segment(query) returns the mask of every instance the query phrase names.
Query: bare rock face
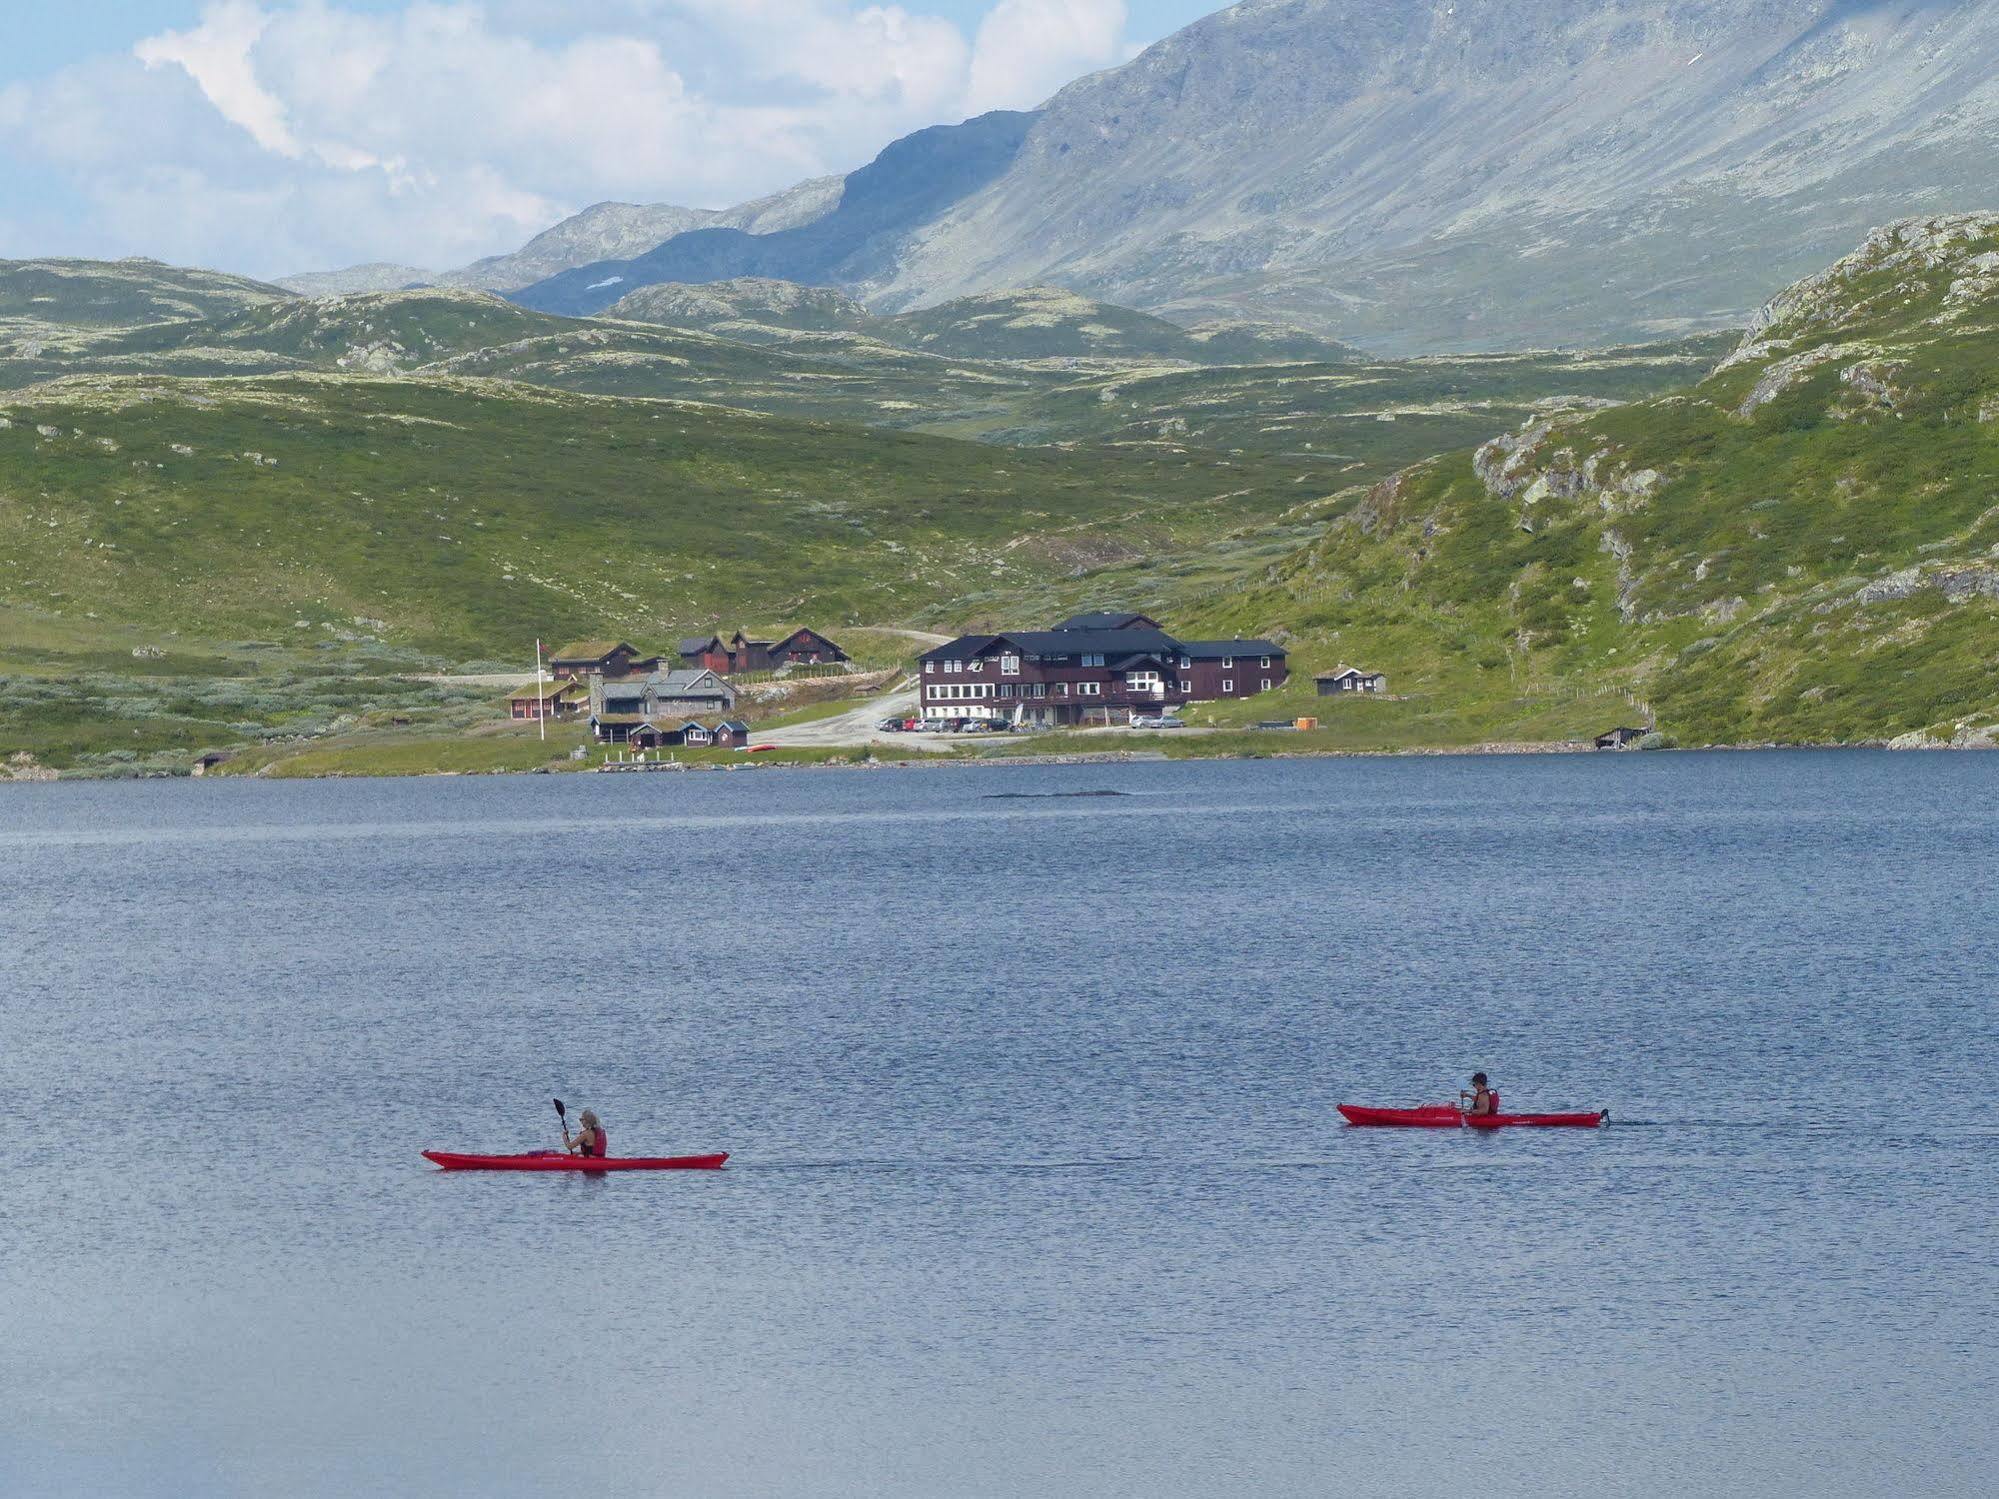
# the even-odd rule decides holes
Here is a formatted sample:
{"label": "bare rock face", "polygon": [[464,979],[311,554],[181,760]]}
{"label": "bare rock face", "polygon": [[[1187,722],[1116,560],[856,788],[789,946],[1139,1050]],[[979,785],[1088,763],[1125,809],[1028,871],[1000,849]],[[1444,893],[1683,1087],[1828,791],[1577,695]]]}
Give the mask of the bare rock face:
{"label": "bare rock face", "polygon": [[1270,317],[1387,350],[1594,344],[1737,323],[1776,289],[1819,266],[1885,218],[1995,207],[1991,162],[1999,136],[1999,0],[1249,0],[1186,27],[1125,66],[1079,80],[1048,101],[1007,172],[931,224],[890,272],[859,292],[889,311],[996,286],[1052,283],[1153,312]]}

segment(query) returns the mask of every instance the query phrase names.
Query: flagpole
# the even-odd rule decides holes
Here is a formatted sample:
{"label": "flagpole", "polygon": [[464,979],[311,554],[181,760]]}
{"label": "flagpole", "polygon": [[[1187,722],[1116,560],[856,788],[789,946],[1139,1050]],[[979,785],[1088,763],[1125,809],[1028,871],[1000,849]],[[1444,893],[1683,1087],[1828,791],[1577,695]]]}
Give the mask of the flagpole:
{"label": "flagpole", "polygon": [[535,644],[536,664],[536,681],[537,685],[539,736],[542,742],[546,741],[546,730],[547,700],[545,695],[542,648],[541,642],[538,637]]}

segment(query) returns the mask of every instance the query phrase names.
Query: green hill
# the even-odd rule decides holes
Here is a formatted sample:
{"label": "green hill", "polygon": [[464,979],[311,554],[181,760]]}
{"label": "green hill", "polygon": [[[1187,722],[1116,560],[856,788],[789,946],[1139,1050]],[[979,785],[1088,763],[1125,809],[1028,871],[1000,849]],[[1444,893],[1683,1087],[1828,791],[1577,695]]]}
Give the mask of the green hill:
{"label": "green hill", "polygon": [[705,284],[663,283],[640,288],[607,309],[616,318],[704,329],[733,339],[825,349],[823,340],[801,340],[798,335],[851,334],[888,347],[965,359],[1020,361],[1089,360],[1134,363],[1228,364],[1339,360],[1362,357],[1348,346],[1298,329],[1270,323],[1210,322],[1189,329],[1164,319],[1055,288],[1035,287],[983,293],[896,315],[876,314],[841,291],[764,278],[740,278]]}
{"label": "green hill", "polygon": [[796,333],[849,332],[876,335],[884,321],[856,300],[835,288],[804,286],[787,281],[747,276],[713,283],[657,283],[633,291],[606,310],[606,317],[698,329],[752,342],[786,342]]}
{"label": "green hill", "polygon": [[0,261],[0,317],[89,329],[125,329],[145,324],[220,317],[266,303],[288,300],[292,295],[281,288],[219,272],[175,267],[142,258],[111,262],[62,259]]}
{"label": "green hill", "polygon": [[[1364,360],[1334,343],[1273,325],[1213,324],[1191,329],[1059,292],[1006,292],[895,317],[877,317],[836,291],[763,280],[642,288],[617,306],[642,318],[575,319],[534,312],[488,294],[433,288],[312,299],[152,263],[74,263],[67,273],[80,284],[153,287],[153,301],[119,303],[126,316],[174,314],[165,320],[117,326],[0,321],[0,391],[81,375],[219,377],[323,372],[501,379],[589,394],[707,401],[772,414],[1025,445],[1114,443],[1261,453],[1316,467],[1335,462],[1356,483],[1476,437],[1547,402],[1633,398],[1688,381],[1716,357],[1721,344],[1701,341],[1587,355],[1482,356],[1393,362]],[[165,288],[209,286],[211,302],[172,301]],[[22,297],[40,283],[23,270],[13,283]]]}
{"label": "green hill", "polygon": [[1309,477],[1234,462],[1143,454],[1022,452],[932,437],[801,423],[694,404],[605,400],[503,383],[308,376],[219,382],[77,379],[14,394],[1,403],[0,606],[211,641],[328,630],[466,659],[513,653],[534,636],[624,634],[662,639],[683,625],[714,619],[790,618],[808,605],[822,623],[897,619],[944,603],[971,581],[1055,571],[1197,539],[1270,511]]}
{"label": "green hill", "polygon": [[547,334],[572,326],[569,320],[531,312],[487,293],[426,289],[266,303],[192,325],[175,324],[139,329],[97,346],[103,355],[141,355],[171,351],[219,350],[270,355],[304,365],[385,373],[415,369],[458,354]]}
{"label": "green hill", "polygon": [[1343,505],[1318,542],[1233,587],[1181,594],[1215,628],[1286,628],[1308,667],[1348,661],[1386,671],[1404,703],[1338,705],[1341,722],[1371,712],[1415,743],[1503,735],[1550,702],[1589,692],[1619,714],[1622,694],[1654,708],[1660,729],[1680,742],[1858,742],[1906,736],[1984,743],[1999,723],[1999,271],[1999,214],[1913,220],[1876,232],[1859,252],[1777,298],[1727,361],[1689,391],[1599,412],[1545,414],[1472,449],[1415,465]]}

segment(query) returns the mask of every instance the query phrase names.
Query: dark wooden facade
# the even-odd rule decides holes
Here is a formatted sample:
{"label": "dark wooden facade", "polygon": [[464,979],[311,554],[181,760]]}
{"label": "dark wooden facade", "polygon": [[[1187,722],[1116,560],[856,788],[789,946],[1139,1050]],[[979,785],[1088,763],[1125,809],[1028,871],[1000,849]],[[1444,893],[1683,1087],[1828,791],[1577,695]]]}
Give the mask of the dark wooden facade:
{"label": "dark wooden facade", "polygon": [[1336,671],[1318,674],[1314,679],[1318,695],[1324,697],[1336,696],[1348,693],[1380,693],[1385,691],[1386,679],[1385,674],[1349,667],[1342,667]]}
{"label": "dark wooden facade", "polygon": [[566,645],[549,658],[550,675],[560,680],[581,680],[594,674],[612,678],[649,674],[659,669],[661,661],[658,656],[642,657],[634,646],[622,641],[583,641]]}
{"label": "dark wooden facade", "polygon": [[1229,700],[1253,696],[1285,686],[1289,676],[1287,655],[1281,648],[1266,640],[1184,642],[1176,663],[1190,701]]}
{"label": "dark wooden facade", "polygon": [[587,707],[589,696],[584,684],[572,678],[538,684],[528,684],[516,690],[509,698],[510,717],[517,720],[561,720],[579,718]]}
{"label": "dark wooden facade", "polygon": [[1250,697],[1282,686],[1289,676],[1284,650],[1266,640],[1181,642],[1141,615],[1080,615],[1055,630],[966,636],[919,656],[921,713],[926,718],[1001,719],[1025,724],[1058,725],[1128,722],[1132,716],[1171,713],[1189,702]]}
{"label": "dark wooden facade", "polygon": [[739,630],[726,639],[718,634],[681,640],[678,651],[683,666],[711,670],[724,675],[776,670],[782,667],[839,663],[851,659],[840,646],[815,630],[802,627],[777,640],[754,640]]}

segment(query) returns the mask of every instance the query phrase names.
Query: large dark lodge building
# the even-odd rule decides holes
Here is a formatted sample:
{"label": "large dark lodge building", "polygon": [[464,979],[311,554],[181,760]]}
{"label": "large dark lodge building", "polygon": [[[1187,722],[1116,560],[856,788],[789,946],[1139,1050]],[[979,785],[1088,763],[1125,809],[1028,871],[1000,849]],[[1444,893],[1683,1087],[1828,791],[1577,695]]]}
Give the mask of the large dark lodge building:
{"label": "large dark lodge building", "polygon": [[1125,613],[1098,613],[1075,616],[1052,629],[962,636],[919,657],[923,718],[994,719],[1041,726],[1128,722],[1132,716],[1171,713],[1189,702],[1248,697],[1283,685],[1288,675],[1285,650],[1267,640],[1180,641],[1146,615]]}

